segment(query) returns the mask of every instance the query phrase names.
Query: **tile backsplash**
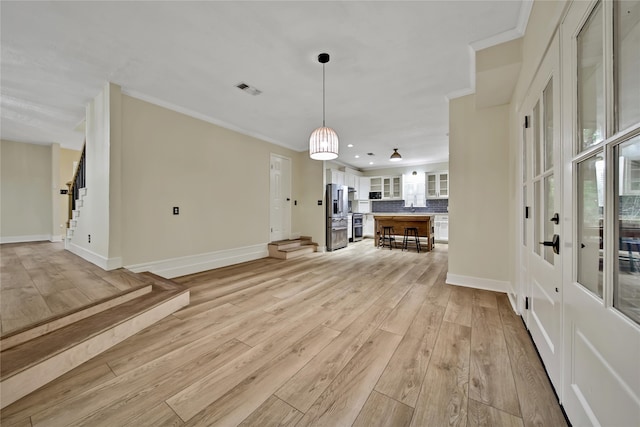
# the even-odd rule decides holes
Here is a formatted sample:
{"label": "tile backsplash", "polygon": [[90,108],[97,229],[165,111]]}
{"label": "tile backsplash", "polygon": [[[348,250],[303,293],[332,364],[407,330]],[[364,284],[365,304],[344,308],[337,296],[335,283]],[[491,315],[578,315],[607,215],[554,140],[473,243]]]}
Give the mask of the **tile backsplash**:
{"label": "tile backsplash", "polygon": [[415,207],[413,208],[404,206],[404,200],[394,200],[372,201],[371,212],[396,212],[405,213],[409,212],[424,213],[448,213],[448,199],[426,199],[426,207]]}

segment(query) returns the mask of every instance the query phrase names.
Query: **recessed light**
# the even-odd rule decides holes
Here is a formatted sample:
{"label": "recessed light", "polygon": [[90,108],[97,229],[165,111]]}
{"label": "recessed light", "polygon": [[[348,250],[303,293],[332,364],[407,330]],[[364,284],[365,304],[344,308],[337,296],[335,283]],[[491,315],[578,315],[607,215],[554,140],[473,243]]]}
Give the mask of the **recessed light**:
{"label": "recessed light", "polygon": [[348,148],[352,148],[353,146],[353,144],[348,144],[347,146]]}
{"label": "recessed light", "polygon": [[358,155],[353,156],[356,158],[357,158],[361,157]]}
{"label": "recessed light", "polygon": [[375,163],[372,161],[368,163],[371,165],[372,165]]}

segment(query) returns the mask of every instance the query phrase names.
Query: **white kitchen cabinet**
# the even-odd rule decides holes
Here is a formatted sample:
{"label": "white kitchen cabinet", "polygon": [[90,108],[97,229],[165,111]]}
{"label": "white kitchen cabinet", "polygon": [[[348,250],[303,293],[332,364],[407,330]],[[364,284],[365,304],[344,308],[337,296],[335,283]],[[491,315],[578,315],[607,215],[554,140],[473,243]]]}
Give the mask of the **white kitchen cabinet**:
{"label": "white kitchen cabinet", "polygon": [[401,199],[402,195],[402,176],[396,176],[392,177],[383,177],[383,190],[382,199]]}
{"label": "white kitchen cabinet", "polygon": [[378,192],[382,193],[383,187],[383,178],[381,177],[371,177],[370,180],[370,192]]}
{"label": "white kitchen cabinet", "polygon": [[363,217],[363,236],[366,237],[373,238],[375,234],[374,231],[374,227],[375,223],[373,214],[365,214]]}
{"label": "white kitchen cabinet", "polygon": [[431,199],[440,198],[448,198],[449,194],[449,181],[448,172],[447,171],[443,172],[427,173],[426,176],[426,197]]}
{"label": "white kitchen cabinet", "polygon": [[356,196],[358,200],[368,200],[369,198],[370,186],[370,178],[368,177],[358,177],[359,179],[359,188],[357,192]]}
{"label": "white kitchen cabinet", "polygon": [[359,181],[357,176],[350,173],[345,173],[345,182],[348,187],[356,189],[359,185]]}
{"label": "white kitchen cabinet", "polygon": [[345,174],[343,171],[339,171],[335,169],[327,169],[326,172],[326,179],[328,184],[336,184],[342,186],[346,185],[345,180]]}
{"label": "white kitchen cabinet", "polygon": [[434,215],[434,237],[435,241],[444,242],[448,242],[448,215]]}

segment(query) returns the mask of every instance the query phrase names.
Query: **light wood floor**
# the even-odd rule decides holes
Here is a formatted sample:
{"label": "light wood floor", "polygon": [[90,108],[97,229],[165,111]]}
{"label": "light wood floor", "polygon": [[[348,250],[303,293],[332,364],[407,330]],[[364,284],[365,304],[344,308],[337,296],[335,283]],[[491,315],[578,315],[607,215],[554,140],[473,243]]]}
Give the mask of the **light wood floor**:
{"label": "light wood floor", "polygon": [[161,426],[168,425],[273,426],[278,425],[301,426],[562,426],[566,424],[541,363],[520,318],[512,312],[506,295],[446,285],[447,247],[439,244],[430,254],[376,249],[369,239],[332,253],[316,253],[288,261],[265,259],[177,279],[191,289],[191,305],[129,339],[2,411],[2,425],[39,426]]}
{"label": "light wood floor", "polygon": [[123,270],[105,271],[64,249],[64,243],[38,242],[0,245],[0,335],[4,336],[9,333],[66,313],[118,294],[142,283],[133,281],[132,275],[121,274]]}

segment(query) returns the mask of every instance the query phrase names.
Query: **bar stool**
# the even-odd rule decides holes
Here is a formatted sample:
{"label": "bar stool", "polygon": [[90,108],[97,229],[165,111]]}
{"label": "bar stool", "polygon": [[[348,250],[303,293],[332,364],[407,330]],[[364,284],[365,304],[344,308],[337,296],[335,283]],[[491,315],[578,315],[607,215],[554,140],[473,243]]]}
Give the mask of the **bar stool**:
{"label": "bar stool", "polygon": [[403,244],[402,249],[404,250],[408,250],[408,244],[410,238],[414,240],[416,245],[416,249],[418,253],[421,251],[420,239],[418,233],[418,229],[415,227],[405,227],[404,232]]}
{"label": "bar stool", "polygon": [[385,242],[388,242],[388,245],[390,250],[392,249],[391,242],[394,242],[397,248],[397,244],[394,235],[394,230],[392,226],[383,226],[383,231],[382,236],[380,240],[380,247],[385,247]]}

